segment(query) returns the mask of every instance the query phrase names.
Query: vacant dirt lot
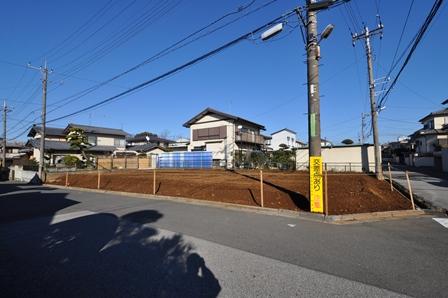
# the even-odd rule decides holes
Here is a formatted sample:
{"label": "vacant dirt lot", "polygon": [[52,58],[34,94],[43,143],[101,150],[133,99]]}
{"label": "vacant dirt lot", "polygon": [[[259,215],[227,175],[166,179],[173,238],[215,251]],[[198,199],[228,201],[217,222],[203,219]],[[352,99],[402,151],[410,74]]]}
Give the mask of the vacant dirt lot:
{"label": "vacant dirt lot", "polygon": [[[239,171],[235,172],[220,170],[156,170],[156,184],[157,194],[247,205],[260,206],[260,184],[258,171]],[[411,205],[409,201],[396,192],[391,192],[389,184],[383,181],[378,181],[373,177],[360,174],[328,174],[328,188],[329,214],[343,214],[411,209]],[[263,173],[264,179],[264,206],[270,208],[309,211],[308,188],[308,177],[306,173],[294,172],[277,172],[269,171]],[[127,170],[129,171],[101,172],[101,189],[151,194],[153,190],[153,171],[147,171]],[[91,173],[69,173],[69,186],[89,188],[97,188],[97,172]],[[61,185],[65,185],[65,174],[50,174],[47,179],[47,183]]]}

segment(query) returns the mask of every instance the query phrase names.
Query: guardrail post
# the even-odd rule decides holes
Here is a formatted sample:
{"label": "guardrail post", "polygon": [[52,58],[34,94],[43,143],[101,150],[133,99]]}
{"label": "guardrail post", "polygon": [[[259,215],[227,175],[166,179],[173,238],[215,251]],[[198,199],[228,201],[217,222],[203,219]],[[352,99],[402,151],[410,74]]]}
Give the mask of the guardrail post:
{"label": "guardrail post", "polygon": [[410,182],[408,171],[406,169],[405,173],[407,181],[409,192],[411,200],[413,210],[415,210],[415,206],[413,196],[412,188]]}
{"label": "guardrail post", "polygon": [[326,167],[324,173],[325,177],[324,182],[325,183],[324,188],[324,194],[325,204],[324,208],[325,212],[325,216],[328,216],[328,178],[327,171]]}
{"label": "guardrail post", "polygon": [[98,171],[97,185],[97,189],[100,189],[101,177],[101,173],[99,167],[98,169],[97,173]]}
{"label": "guardrail post", "polygon": [[394,190],[392,177],[391,170],[391,166],[389,161],[388,163],[388,169],[390,184],[390,186],[392,193]]}
{"label": "guardrail post", "polygon": [[260,186],[261,202],[261,207],[264,207],[264,195],[263,178],[263,172],[264,171],[260,170]]}
{"label": "guardrail post", "polygon": [[156,168],[154,168],[153,171],[153,195],[157,194],[156,193]]}

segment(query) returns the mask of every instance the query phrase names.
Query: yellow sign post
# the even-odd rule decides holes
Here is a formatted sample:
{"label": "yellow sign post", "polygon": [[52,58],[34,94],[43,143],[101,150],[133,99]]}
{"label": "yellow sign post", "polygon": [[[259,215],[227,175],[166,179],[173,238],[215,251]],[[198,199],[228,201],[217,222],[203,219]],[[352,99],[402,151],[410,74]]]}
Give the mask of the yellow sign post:
{"label": "yellow sign post", "polygon": [[310,166],[310,198],[311,212],[319,213],[323,213],[323,189],[322,166],[322,157],[318,156],[310,156],[309,162]]}

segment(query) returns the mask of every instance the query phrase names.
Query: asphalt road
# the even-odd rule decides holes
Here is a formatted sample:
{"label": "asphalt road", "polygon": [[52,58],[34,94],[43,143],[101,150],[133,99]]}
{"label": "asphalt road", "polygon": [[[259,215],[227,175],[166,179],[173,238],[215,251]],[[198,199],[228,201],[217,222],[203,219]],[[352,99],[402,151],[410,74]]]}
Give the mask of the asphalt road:
{"label": "asphalt road", "polygon": [[301,219],[283,217],[161,200],[151,200],[106,194],[7,184],[3,183],[0,187],[0,284],[2,297],[191,297],[251,297],[260,296],[283,297],[299,296],[314,297],[346,296],[353,297],[390,297],[404,295],[423,297],[446,297],[448,290],[448,229],[428,217],[346,225],[332,225]]}
{"label": "asphalt road", "polygon": [[[448,175],[431,175],[427,173],[419,172],[411,170],[409,172],[410,181],[413,193],[414,193],[421,197],[435,207],[443,209],[448,210]],[[397,182],[405,188],[408,189],[408,186],[404,170],[396,168],[392,172],[393,180]]]}

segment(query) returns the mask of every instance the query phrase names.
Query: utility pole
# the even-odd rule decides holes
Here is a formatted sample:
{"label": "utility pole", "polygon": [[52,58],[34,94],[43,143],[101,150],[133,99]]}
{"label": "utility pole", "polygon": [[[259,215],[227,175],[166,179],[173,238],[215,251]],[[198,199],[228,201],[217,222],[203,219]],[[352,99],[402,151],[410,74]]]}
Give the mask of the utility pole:
{"label": "utility pole", "polygon": [[3,146],[2,155],[2,167],[5,168],[6,168],[6,162],[7,134],[7,113],[10,112],[9,108],[7,107],[6,100],[4,100],[3,111],[3,141],[2,148]]}
{"label": "utility pole", "polygon": [[[317,37],[317,19],[316,12],[309,9],[307,9],[307,43],[306,47],[307,55],[307,69],[308,91],[308,121],[309,125],[308,129],[309,141],[309,157],[321,157],[320,117],[320,109],[319,86],[319,61]],[[307,0],[307,5],[310,5],[314,1]]]}
{"label": "utility pole", "polygon": [[47,90],[47,86],[49,70],[47,66],[47,62],[45,61],[44,67],[34,67],[29,64],[28,67],[37,70],[41,71],[42,75],[42,108],[41,116],[42,118],[41,122],[41,127],[40,150],[39,165],[38,174],[39,178],[43,181],[43,175],[45,168],[44,152],[45,148],[46,126],[46,108]]}
{"label": "utility pole", "polygon": [[384,26],[380,21],[378,25],[374,30],[369,31],[368,27],[364,27],[363,32],[359,34],[355,33],[352,37],[353,45],[354,46],[356,41],[361,39],[365,39],[365,48],[366,52],[368,73],[369,85],[370,101],[371,115],[375,158],[375,173],[378,180],[384,180],[382,168],[381,157],[381,153],[379,141],[379,137],[377,120],[378,116],[378,110],[376,106],[375,97],[375,84],[373,70],[373,66],[371,49],[370,38],[371,36],[378,35],[382,36]]}
{"label": "utility pole", "polygon": [[318,39],[317,15],[317,11],[329,8],[335,1],[325,1],[307,0],[306,5],[306,20],[304,20],[299,9],[298,14],[304,25],[307,31],[306,36],[308,98],[308,129],[309,151],[309,168],[310,174],[309,178],[310,192],[310,206],[311,212],[323,213],[323,186],[322,171],[321,142],[320,109],[319,86],[319,77],[320,41],[328,37],[331,33],[334,26],[332,25],[327,26]]}

